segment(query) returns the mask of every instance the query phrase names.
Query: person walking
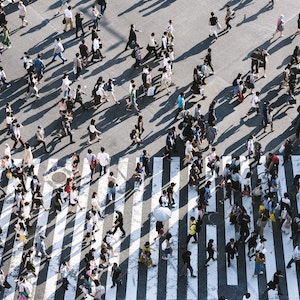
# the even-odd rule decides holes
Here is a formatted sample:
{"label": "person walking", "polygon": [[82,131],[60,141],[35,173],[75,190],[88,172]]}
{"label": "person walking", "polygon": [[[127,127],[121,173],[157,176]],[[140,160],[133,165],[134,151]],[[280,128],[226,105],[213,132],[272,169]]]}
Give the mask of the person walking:
{"label": "person walking", "polygon": [[128,41],[124,50],[125,51],[127,51],[129,46],[132,50],[133,49],[137,42],[137,39],[136,32],[141,32],[141,31],[136,29],[134,24],[131,24],[130,27],[130,29]]}
{"label": "person walking", "polygon": [[290,139],[286,139],[286,141],[284,143],[283,157],[283,161],[282,165],[283,165],[289,160],[290,160],[291,155],[293,151],[293,145]]}
{"label": "person walking", "polygon": [[137,89],[135,84],[132,84],[132,89],[130,94],[130,98],[128,103],[126,107],[127,112],[128,111],[131,111],[131,108],[129,107],[133,106],[133,107],[136,111],[138,115],[140,112],[139,108],[138,110],[137,97]]}
{"label": "person walking", "polygon": [[246,113],[245,118],[249,118],[247,117],[255,111],[256,111],[256,114],[259,115],[259,105],[260,101],[259,98],[260,92],[256,91],[252,98],[251,105],[251,106],[248,112]]}
{"label": "person walking", "polygon": [[100,136],[102,132],[97,129],[95,125],[95,119],[91,119],[90,126],[89,124],[88,131],[89,133],[88,144],[90,144],[96,139],[98,140],[96,141],[100,141],[103,138]]}
{"label": "person walking", "polygon": [[77,53],[76,52],[75,57],[73,60],[73,71],[75,74],[75,80],[79,80],[78,79],[81,75],[82,67],[83,69],[82,61],[79,57],[81,56],[79,55],[81,54]]}
{"label": "person walking", "polygon": [[[51,256],[47,254],[46,250],[45,239],[46,238],[45,235],[41,234],[40,236],[39,234],[36,244],[36,256],[38,257],[46,257],[47,260],[51,259]],[[41,256],[40,255],[41,253]]]}
{"label": "person walking", "polygon": [[174,118],[174,121],[176,121],[179,114],[179,113],[185,109],[185,94],[182,92],[181,92],[178,97],[176,102],[177,106],[177,110]]}
{"label": "person walking", "polygon": [[229,268],[231,264],[231,260],[234,259],[235,255],[239,256],[238,255],[238,251],[237,246],[234,240],[234,238],[231,238],[229,242],[226,244],[225,249],[226,254],[227,252],[227,258],[228,266]]}
{"label": "person walking", "polygon": [[27,10],[25,5],[24,5],[22,1],[19,1],[18,7],[19,13],[19,17],[21,20],[21,27],[24,27],[28,25],[28,21],[25,19],[27,14]]}
{"label": "person walking", "polygon": [[155,38],[155,33],[152,32],[150,36],[147,48],[148,52],[144,58],[144,60],[148,59],[148,57],[152,54],[150,53],[154,52],[156,59],[159,59],[159,55],[158,55],[156,47],[157,47],[157,42]]}
{"label": "person walking", "polygon": [[136,43],[134,49],[131,54],[132,58],[135,58],[135,62],[134,67],[136,69],[138,69],[140,65],[141,67],[142,57],[142,53],[141,51],[142,47],[140,47],[138,43]]}
{"label": "person walking", "polygon": [[109,165],[110,161],[110,157],[108,153],[106,152],[104,147],[102,147],[101,146],[100,151],[97,155],[97,161],[99,164],[100,168],[99,173],[99,177],[102,176],[102,169],[103,171],[103,175],[106,174],[106,167]]}
{"label": "person walking", "polygon": [[218,256],[218,251],[216,249],[213,244],[214,242],[214,240],[213,239],[209,239],[209,240],[206,250],[208,253],[208,257],[205,262],[205,265],[206,267],[209,266],[208,262],[212,259],[214,261],[218,259],[213,257],[215,252]]}
{"label": "person walking", "polygon": [[94,154],[93,153],[91,149],[89,149],[88,148],[86,157],[87,159],[90,167],[91,173],[91,177],[90,181],[94,180],[93,179],[93,175],[95,172],[96,165],[97,159],[96,155]]}
{"label": "person walking", "polygon": [[139,258],[139,263],[146,264],[144,265],[148,267],[150,266],[155,267],[156,265],[155,263],[154,265],[151,256],[151,249],[149,241],[147,241],[144,245],[142,252]]}
{"label": "person walking", "polygon": [[225,22],[226,26],[225,31],[229,31],[232,27],[230,24],[230,21],[234,18],[235,14],[231,9],[230,5],[228,3],[226,6],[226,11]]}
{"label": "person walking", "polygon": [[165,240],[162,242],[161,246],[163,254],[162,257],[163,260],[168,260],[169,258],[169,254],[172,258],[173,248],[171,247],[173,244],[173,240],[172,235],[171,233],[167,233],[165,236]]}
{"label": "person walking", "polygon": [[3,36],[2,43],[6,48],[10,48],[12,47],[11,44],[10,36],[9,34],[10,32],[7,26],[8,25],[3,25],[2,30]]}
{"label": "person walking", "polygon": [[81,29],[82,33],[82,36],[84,36],[85,32],[84,34],[83,23],[83,19],[84,19],[81,14],[82,13],[77,12],[79,13],[76,13],[75,18],[75,23],[76,31],[75,35],[76,33],[76,38],[78,38],[78,31],[80,31]]}
{"label": "person walking", "polygon": [[283,37],[284,26],[285,24],[284,19],[284,15],[280,15],[277,21],[276,28],[276,30],[272,36],[271,39],[274,38],[277,33],[280,33],[280,37]]}
{"label": "person walking", "polygon": [[67,60],[63,55],[62,53],[64,52],[64,47],[63,47],[61,39],[59,37],[55,39],[54,46],[53,57],[51,62],[53,62],[55,61],[57,56],[61,59],[63,64],[64,64],[65,60],[66,62]]}
{"label": "person walking", "polygon": [[192,237],[194,238],[194,241],[191,243],[198,243],[197,234],[197,224],[196,220],[194,216],[190,217],[189,229],[189,233],[186,239],[186,244],[183,246],[187,247],[189,242]]}
{"label": "person walking", "polygon": [[278,293],[278,295],[282,295],[279,284],[280,278],[284,278],[284,274],[283,276],[281,270],[276,270],[276,271],[273,275],[273,280],[269,281],[267,284],[267,288],[264,292],[263,295],[264,295],[270,290],[276,290]]}
{"label": "person walking", "polygon": [[289,262],[287,266],[287,268],[291,268],[292,263],[294,263],[298,265],[299,265],[300,261],[300,245],[297,245],[294,249],[293,251],[292,258]]}
{"label": "person walking", "polygon": [[115,177],[113,172],[110,172],[108,178],[108,191],[107,195],[109,203],[111,201],[115,201],[116,191],[116,187],[118,186],[116,177]]}
{"label": "person walking", "polygon": [[70,266],[68,262],[64,260],[61,265],[59,270],[60,276],[61,274],[62,283],[62,287],[66,290],[68,290],[69,280],[68,282],[68,277],[71,271],[71,270]]}
{"label": "person walking", "polygon": [[116,262],[114,263],[113,264],[111,274],[112,280],[112,284],[111,288],[112,288],[119,284],[120,285],[122,285],[123,281],[122,283],[121,275],[122,271],[120,265],[119,266]]}
{"label": "person walking", "polygon": [[36,147],[38,147],[42,142],[45,152],[48,153],[50,152],[47,150],[47,146],[45,140],[45,135],[44,130],[40,125],[37,127],[37,131],[35,135],[36,139],[36,143],[33,148],[35,151]]}
{"label": "person walking", "polygon": [[88,110],[88,108],[83,104],[83,100],[82,95],[86,95],[86,94],[83,90],[81,85],[79,84],[75,90],[74,88],[74,104],[77,103],[79,103],[84,110]]}
{"label": "person walking", "polygon": [[98,10],[96,6],[97,5],[92,5],[92,17],[93,25],[88,27],[89,31],[93,26],[96,26],[96,31],[100,31],[99,26],[99,22],[101,18],[101,15]]}
{"label": "person walking", "polygon": [[22,138],[21,135],[20,128],[23,127],[20,123],[18,123],[13,126],[12,141],[13,139],[14,143],[12,149],[15,149],[18,143],[19,141],[24,149],[25,147],[25,143]]}
{"label": "person walking", "polygon": [[40,82],[44,75],[45,64],[44,63],[42,59],[42,55],[40,54],[38,54],[36,58],[33,61],[34,66],[37,77],[38,82]]}
{"label": "person walking", "polygon": [[120,229],[122,233],[121,238],[124,238],[126,235],[125,230],[123,228],[124,221],[123,220],[123,215],[120,211],[116,211],[116,220],[114,222],[112,234],[114,235],[119,227],[119,229]]}
{"label": "person walking", "polygon": [[265,254],[263,252],[257,251],[256,250],[255,259],[255,268],[254,272],[253,277],[257,277],[259,275],[263,274],[264,267],[265,263]]}
{"label": "person walking", "polygon": [[36,269],[34,263],[34,251],[31,247],[31,250],[30,248],[26,254],[26,251],[23,255],[24,261],[23,272],[22,270],[21,274],[28,274],[28,272],[32,273],[35,277],[37,276],[36,273]]}
{"label": "person walking", "polygon": [[106,0],[97,0],[97,2],[100,6],[100,9],[101,15],[104,15],[104,13],[106,9],[107,4]]}
{"label": "person walking", "polygon": [[67,30],[68,25],[70,26],[70,30],[72,30],[74,28],[73,23],[73,13],[71,9],[71,6],[69,6],[65,9],[64,13],[65,23],[64,32],[68,31]]}
{"label": "person walking", "polygon": [[145,149],[144,149],[142,154],[140,156],[140,161],[142,164],[145,170],[145,175],[147,176],[151,176],[151,174],[149,166],[150,157],[149,152]]}
{"label": "person walking", "polygon": [[217,40],[218,36],[217,31],[218,23],[218,19],[215,15],[214,12],[211,12],[211,16],[209,20],[209,25],[210,27],[209,32],[209,36],[210,36],[214,35]]}
{"label": "person walking", "polygon": [[196,277],[197,277],[194,273],[193,269],[191,265],[191,252],[187,250],[183,252],[182,257],[183,262],[184,266],[183,271],[181,276],[187,276],[187,269],[189,269],[191,274],[191,277],[195,278]]}

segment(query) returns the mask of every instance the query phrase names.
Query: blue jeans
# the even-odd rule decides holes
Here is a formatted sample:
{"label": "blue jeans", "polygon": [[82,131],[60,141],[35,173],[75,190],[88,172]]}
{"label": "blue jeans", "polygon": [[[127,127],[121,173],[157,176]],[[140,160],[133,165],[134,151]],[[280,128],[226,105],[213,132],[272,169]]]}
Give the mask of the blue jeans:
{"label": "blue jeans", "polygon": [[66,59],[62,56],[62,52],[58,52],[60,53],[55,53],[52,59],[52,61],[55,61],[55,59],[57,56],[64,62]]}
{"label": "blue jeans", "polygon": [[255,266],[254,275],[258,275],[260,272],[264,270],[264,264],[259,263],[255,262]]}
{"label": "blue jeans", "polygon": [[115,200],[115,197],[116,191],[115,187],[111,187],[113,188],[108,188],[108,199],[109,201],[114,200]]}

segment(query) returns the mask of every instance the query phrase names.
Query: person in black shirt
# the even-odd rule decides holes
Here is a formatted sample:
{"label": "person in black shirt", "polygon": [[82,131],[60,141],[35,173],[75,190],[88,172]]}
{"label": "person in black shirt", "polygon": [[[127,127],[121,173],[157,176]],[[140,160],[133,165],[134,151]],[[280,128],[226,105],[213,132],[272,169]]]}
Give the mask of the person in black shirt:
{"label": "person in black shirt", "polygon": [[82,24],[83,18],[80,13],[76,13],[75,18],[76,34],[76,38],[78,38],[78,31],[81,30],[82,32],[82,36],[84,36],[83,23]]}
{"label": "person in black shirt", "polygon": [[187,269],[189,269],[191,273],[192,278],[193,277],[197,277],[196,276],[195,274],[194,276],[193,269],[190,263],[191,259],[190,260],[191,252],[187,250],[188,251],[184,251],[183,255],[182,253],[182,258],[184,265],[183,274],[180,276],[186,276],[187,274]]}
{"label": "person in black shirt", "polygon": [[126,235],[125,230],[123,228],[123,215],[120,211],[116,211],[117,217],[116,215],[116,220],[114,222],[113,229],[114,227],[112,234],[114,235],[119,227],[120,231],[121,230],[123,234],[122,234],[121,238],[124,238]]}
{"label": "person in black shirt", "polygon": [[282,275],[280,270],[278,270],[274,273],[273,278],[273,280],[268,282],[267,284],[267,288],[264,292],[263,295],[267,293],[270,290],[276,290],[278,291],[278,295],[279,295],[283,294],[280,291],[279,280],[280,278],[284,278],[284,275]]}
{"label": "person in black shirt", "polygon": [[128,50],[128,47],[133,48],[131,47],[137,43],[137,39],[136,32],[140,32],[139,30],[135,29],[135,25],[133,24],[131,24],[130,27],[130,31],[128,41],[127,43],[124,51]]}
{"label": "person in black shirt", "polygon": [[211,18],[209,20],[210,29],[209,36],[215,35],[216,40],[218,38],[217,29],[218,18],[215,16],[213,12],[211,12]]}
{"label": "person in black shirt", "polygon": [[175,206],[174,195],[175,194],[174,189],[175,183],[173,182],[172,181],[170,185],[167,189],[167,192],[169,200],[169,205],[173,207]]}
{"label": "person in black shirt", "polygon": [[238,250],[233,238],[232,239],[231,237],[230,242],[228,242],[225,248],[225,251],[227,254],[228,267],[230,267],[231,263],[230,259],[234,259],[234,255],[238,253]]}
{"label": "person in black shirt", "polygon": [[82,91],[81,85],[78,85],[75,91],[75,99],[74,97],[75,103],[77,103],[75,102],[79,103],[84,110],[88,110],[87,109],[83,103],[82,94],[86,94]]}
{"label": "person in black shirt", "polygon": [[210,48],[207,49],[207,55],[206,53],[205,60],[207,61],[207,65],[210,67],[212,72],[214,73],[214,70],[212,62],[212,57],[211,52],[212,54],[212,49]]}

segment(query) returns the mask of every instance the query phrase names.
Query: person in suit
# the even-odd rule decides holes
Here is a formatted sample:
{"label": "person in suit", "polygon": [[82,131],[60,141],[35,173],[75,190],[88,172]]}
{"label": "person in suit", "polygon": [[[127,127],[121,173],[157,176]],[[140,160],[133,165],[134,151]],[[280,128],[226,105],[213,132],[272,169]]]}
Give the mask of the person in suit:
{"label": "person in suit", "polygon": [[227,254],[228,267],[230,267],[231,263],[231,259],[234,259],[236,253],[237,255],[238,251],[238,250],[235,242],[233,238],[231,238],[229,242],[227,244],[225,248],[225,251]]}

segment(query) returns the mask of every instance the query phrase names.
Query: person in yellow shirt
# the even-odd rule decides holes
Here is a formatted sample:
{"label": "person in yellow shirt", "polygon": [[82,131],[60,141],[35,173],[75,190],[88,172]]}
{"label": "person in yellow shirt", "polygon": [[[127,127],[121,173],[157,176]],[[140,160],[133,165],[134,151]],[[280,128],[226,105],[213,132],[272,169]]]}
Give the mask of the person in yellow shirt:
{"label": "person in yellow shirt", "polygon": [[197,236],[197,232],[196,227],[197,229],[196,221],[195,217],[191,216],[193,217],[190,217],[190,225],[189,229],[190,227],[189,233],[186,240],[186,247],[193,236],[194,240],[192,243],[198,243]]}

